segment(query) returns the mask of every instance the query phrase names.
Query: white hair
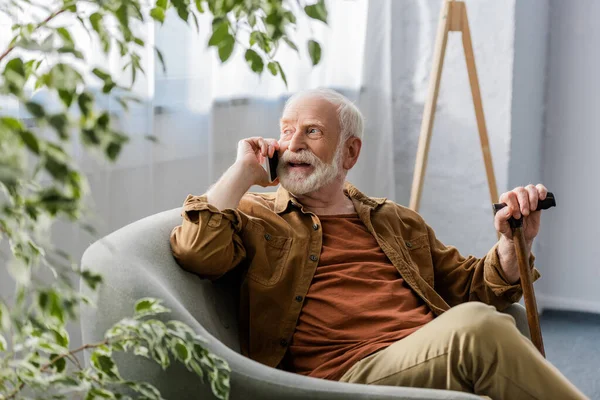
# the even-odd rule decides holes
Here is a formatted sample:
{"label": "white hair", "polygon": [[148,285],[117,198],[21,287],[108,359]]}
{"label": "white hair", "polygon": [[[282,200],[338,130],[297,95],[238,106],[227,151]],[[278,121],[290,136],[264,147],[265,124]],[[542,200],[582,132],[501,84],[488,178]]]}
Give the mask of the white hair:
{"label": "white hair", "polygon": [[334,90],[325,88],[319,88],[315,89],[309,89],[301,91],[293,95],[286,101],[283,112],[284,114],[289,105],[301,98],[315,96],[326,100],[337,107],[337,115],[341,130],[340,143],[344,143],[349,138],[356,137],[362,140],[364,127],[364,119],[361,113],[354,103],[346,97]]}

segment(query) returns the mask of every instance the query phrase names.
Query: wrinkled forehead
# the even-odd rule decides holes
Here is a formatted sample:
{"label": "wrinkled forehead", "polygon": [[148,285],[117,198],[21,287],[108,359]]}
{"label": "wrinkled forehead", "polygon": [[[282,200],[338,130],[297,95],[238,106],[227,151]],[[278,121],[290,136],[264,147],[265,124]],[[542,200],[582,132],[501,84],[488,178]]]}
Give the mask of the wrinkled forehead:
{"label": "wrinkled forehead", "polygon": [[281,124],[290,123],[294,124],[306,121],[315,120],[332,129],[339,129],[339,124],[337,112],[337,106],[331,103],[330,101],[319,96],[311,95],[307,95],[294,100],[285,108],[281,118]]}

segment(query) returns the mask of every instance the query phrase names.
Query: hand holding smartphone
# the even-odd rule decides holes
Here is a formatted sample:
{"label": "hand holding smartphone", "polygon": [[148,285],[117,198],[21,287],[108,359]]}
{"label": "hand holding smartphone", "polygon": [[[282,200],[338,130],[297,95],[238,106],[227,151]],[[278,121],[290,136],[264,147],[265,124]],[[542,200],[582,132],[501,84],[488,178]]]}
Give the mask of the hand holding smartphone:
{"label": "hand holding smartphone", "polygon": [[265,167],[269,179],[269,183],[271,183],[275,181],[277,177],[277,172],[276,172],[278,164],[278,151],[274,151],[273,157],[269,158],[270,157],[265,157],[266,160]]}

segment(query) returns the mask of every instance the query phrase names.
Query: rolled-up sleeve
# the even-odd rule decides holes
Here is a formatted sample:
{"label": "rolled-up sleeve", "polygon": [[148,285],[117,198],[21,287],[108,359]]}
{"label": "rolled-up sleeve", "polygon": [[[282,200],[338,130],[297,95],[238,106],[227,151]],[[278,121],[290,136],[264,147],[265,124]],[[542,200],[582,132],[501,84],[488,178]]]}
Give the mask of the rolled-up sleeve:
{"label": "rolled-up sleeve", "polygon": [[189,195],[184,202],[182,210],[182,224],[174,228],[171,234],[170,241],[173,255],[181,267],[202,277],[213,280],[218,278],[235,267],[245,258],[246,254],[240,234],[244,224],[247,219],[244,214],[237,210],[231,209],[220,210],[208,203],[206,195],[198,196]]}
{"label": "rolled-up sleeve", "polygon": [[[431,227],[427,226],[434,264],[435,280],[435,288],[449,305],[453,306],[468,301],[480,301],[502,310],[520,299],[522,295],[522,288],[520,283],[513,284],[509,283],[501,267],[496,244],[482,259],[471,256],[463,257],[455,247],[445,245],[437,239]],[[539,271],[533,267],[535,258],[531,253],[529,261],[532,268],[532,277],[535,282],[540,276]]]}
{"label": "rolled-up sleeve", "polygon": [[[520,281],[514,284],[510,284],[501,266],[498,251],[498,243],[489,252],[486,256],[484,276],[485,285],[493,292],[495,296],[504,297],[510,303],[518,302],[522,296],[523,293]],[[541,276],[539,272],[534,266],[535,257],[531,252],[529,259],[529,264],[532,269],[532,281],[537,280]]]}

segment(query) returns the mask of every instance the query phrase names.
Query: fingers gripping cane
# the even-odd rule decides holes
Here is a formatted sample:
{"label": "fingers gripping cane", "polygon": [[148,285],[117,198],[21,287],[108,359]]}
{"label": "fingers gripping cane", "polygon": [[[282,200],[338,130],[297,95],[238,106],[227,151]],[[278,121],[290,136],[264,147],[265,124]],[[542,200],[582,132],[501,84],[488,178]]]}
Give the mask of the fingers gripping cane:
{"label": "fingers gripping cane", "polygon": [[[512,231],[514,245],[518,263],[520,275],[520,280],[523,292],[529,328],[532,341],[541,354],[545,357],[537,307],[533,286],[529,261],[523,230],[523,216],[518,219],[511,217],[508,221]],[[555,196],[549,192],[544,200],[538,202],[537,211],[546,209],[556,206]],[[506,206],[505,202],[493,204],[494,214]]]}

